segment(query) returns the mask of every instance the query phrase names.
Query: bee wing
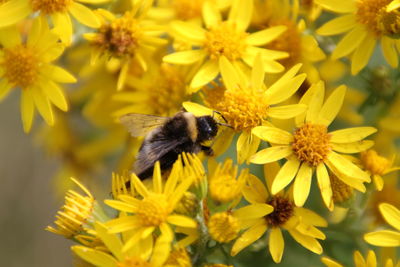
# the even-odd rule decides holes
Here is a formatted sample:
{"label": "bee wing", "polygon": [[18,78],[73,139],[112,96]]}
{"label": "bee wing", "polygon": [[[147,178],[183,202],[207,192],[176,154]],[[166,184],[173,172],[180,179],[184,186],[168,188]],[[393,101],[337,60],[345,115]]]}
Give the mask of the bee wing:
{"label": "bee wing", "polygon": [[131,114],[127,114],[120,117],[120,122],[125,125],[133,137],[145,136],[147,133],[154,129],[163,125],[169,118],[170,117],[164,117],[152,115],[141,114],[133,113],[129,113]]}

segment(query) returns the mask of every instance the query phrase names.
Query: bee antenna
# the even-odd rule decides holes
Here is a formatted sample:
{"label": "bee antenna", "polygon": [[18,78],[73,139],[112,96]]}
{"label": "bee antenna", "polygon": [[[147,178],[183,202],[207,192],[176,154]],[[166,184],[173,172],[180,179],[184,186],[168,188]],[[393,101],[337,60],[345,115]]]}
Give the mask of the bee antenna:
{"label": "bee antenna", "polygon": [[223,123],[217,122],[217,124],[223,126],[228,127],[232,129],[234,128],[230,125],[226,123]]}
{"label": "bee antenna", "polygon": [[227,121],[225,117],[223,116],[221,112],[214,110],[213,111],[213,119],[214,117],[215,112],[216,113],[221,116],[221,117],[227,124]]}

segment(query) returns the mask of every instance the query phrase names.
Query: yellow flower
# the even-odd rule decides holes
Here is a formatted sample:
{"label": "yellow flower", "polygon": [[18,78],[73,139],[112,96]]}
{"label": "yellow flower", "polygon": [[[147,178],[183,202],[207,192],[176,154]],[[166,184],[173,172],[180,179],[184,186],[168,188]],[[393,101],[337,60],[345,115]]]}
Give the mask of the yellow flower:
{"label": "yellow flower", "polygon": [[400,167],[392,167],[394,161],[394,157],[392,157],[392,160],[388,160],[388,159],[379,155],[376,151],[371,149],[361,153],[361,162],[365,170],[370,173],[373,179],[375,185],[378,191],[380,191],[383,189],[384,183],[382,176],[394,171],[399,170]]}
{"label": "yellow flower", "polygon": [[208,230],[211,237],[215,240],[220,243],[227,243],[231,241],[237,237],[239,233],[240,228],[239,223],[239,219],[235,217],[234,213],[229,211],[221,212],[213,214],[210,218],[208,222]]}
{"label": "yellow flower", "polygon": [[[384,262],[378,262],[377,259],[375,252],[373,250],[369,250],[366,258],[365,259],[359,251],[355,251],[353,255],[354,261],[354,266],[357,267],[366,267],[364,266],[372,267],[376,267],[380,266],[389,267],[399,266],[400,262],[399,260],[396,264],[392,259],[388,259]],[[323,263],[328,267],[341,267],[345,266],[336,261],[330,258],[324,256],[324,257],[321,258],[322,263]]]}
{"label": "yellow flower", "polygon": [[[160,163],[155,164],[153,178],[153,190],[149,190],[139,179],[134,173],[131,177],[132,185],[139,195],[135,197],[127,195],[119,195],[120,200],[105,200],[106,204],[116,209],[124,212],[128,212],[129,215],[114,219],[106,223],[109,228],[110,233],[116,233],[125,232],[130,230],[132,233],[130,238],[124,245],[123,251],[127,251],[136,244],[147,241],[152,238],[152,233],[158,229],[161,233],[158,238],[163,240],[168,244],[164,244],[162,252],[166,260],[170,251],[170,244],[174,237],[174,233],[171,227],[173,225],[190,228],[197,228],[196,221],[186,216],[176,214],[174,211],[177,204],[194,180],[194,176],[183,176],[183,170],[182,161],[179,159],[174,165],[166,182],[163,186],[161,174]],[[181,179],[183,181],[178,184]]]}
{"label": "yellow flower", "polygon": [[[214,110],[218,110],[232,127],[234,131],[241,132],[236,145],[238,162],[242,163],[257,150],[260,140],[257,136],[252,135],[251,131],[254,127],[267,124],[267,118],[285,119],[292,118],[304,112],[307,107],[302,104],[284,105],[280,106],[276,105],[291,97],[298,89],[305,79],[305,74],[295,75],[301,66],[297,65],[288,70],[279,80],[267,88],[264,83],[263,63],[260,56],[257,56],[250,78],[234,68],[234,66],[225,58],[221,58],[222,76],[226,89],[219,93],[218,89],[210,89],[210,91],[206,91],[205,103]],[[189,111],[200,116],[207,109],[198,105],[189,105],[184,102],[184,107]],[[226,137],[216,137],[222,140],[226,144],[230,144],[233,137],[233,133],[230,129],[225,131]],[[212,114],[211,109],[207,113]]]}
{"label": "yellow flower", "polygon": [[119,235],[109,233],[105,225],[98,222],[95,225],[95,229],[98,235],[106,247],[106,251],[96,248],[91,248],[83,246],[72,246],[71,248],[73,252],[87,262],[100,267],[130,267],[134,266],[147,267],[161,267],[166,260],[165,256],[158,254],[163,251],[164,244],[167,240],[160,238],[153,244],[153,239],[142,241],[140,245],[136,245],[128,250],[124,250],[124,240],[119,237]]}
{"label": "yellow flower", "polygon": [[395,69],[398,65],[398,53],[396,48],[400,45],[399,41],[396,36],[400,33],[400,28],[399,11],[388,8],[393,0],[354,0],[344,1],[316,0],[316,2],[326,9],[340,14],[340,16],[328,22],[317,30],[318,34],[326,36],[341,34],[346,33],[333,52],[332,58],[337,59],[346,56],[351,56],[351,71],[354,76],[367,65],[372,54],[374,52],[377,41],[379,41],[386,61]]}
{"label": "yellow flower", "polygon": [[308,197],[312,179],[313,172],[316,171],[319,188],[326,207],[333,209],[331,184],[326,166],[341,180],[346,184],[362,192],[366,190],[362,182],[370,182],[370,176],[345,157],[335,152],[350,153],[355,153],[366,150],[374,144],[370,140],[361,140],[377,131],[372,127],[358,127],[328,132],[328,128],[340,110],[346,91],[346,86],[340,86],[334,90],[324,104],[324,97],[325,91],[323,81],[315,84],[307,91],[299,102],[309,105],[307,113],[296,117],[296,128],[293,134],[277,128],[266,126],[257,127],[251,132],[261,139],[269,142],[274,145],[262,150],[253,155],[250,161],[257,164],[264,164],[286,158],[287,160],[279,172],[271,188],[272,195],[278,193],[295,179],[293,194],[296,206],[303,206]]}
{"label": "yellow flower", "polygon": [[378,206],[380,211],[387,223],[396,229],[395,231],[389,230],[383,230],[372,232],[365,234],[364,238],[367,243],[377,246],[386,247],[400,247],[400,210],[394,206],[390,204],[386,203],[382,203]]}
{"label": "yellow flower", "polygon": [[34,22],[26,41],[22,41],[20,35],[15,27],[4,28],[0,30],[0,44],[4,47],[0,52],[0,100],[4,99],[10,92],[14,88],[21,88],[21,114],[24,131],[29,132],[34,121],[35,106],[48,125],[54,125],[54,116],[52,104],[64,111],[68,111],[68,105],[62,89],[57,83],[72,83],[76,81],[73,76],[63,69],[50,63],[61,55],[63,51],[63,45],[58,42],[58,37],[50,32],[47,23],[44,19],[38,18]]}
{"label": "yellow flower", "polygon": [[168,259],[167,260],[163,266],[166,267],[192,267],[191,259],[186,249],[184,248],[174,248],[171,252]]}
{"label": "yellow flower", "polygon": [[120,17],[115,16],[114,14],[105,10],[98,10],[99,18],[101,18],[101,25],[97,33],[88,33],[83,35],[89,42],[93,48],[91,63],[95,64],[98,58],[102,56],[109,61],[116,65],[120,66],[120,71],[117,86],[118,90],[122,89],[124,84],[132,61],[138,62],[143,70],[147,71],[147,61],[146,54],[167,43],[165,39],[158,37],[161,34],[160,27],[153,25],[143,19],[144,14],[131,11],[127,11]]}
{"label": "yellow flower", "polygon": [[206,29],[200,27],[192,23],[187,23],[178,21],[171,24],[172,33],[178,40],[182,40],[199,49],[191,50],[173,53],[168,55],[163,58],[164,62],[175,64],[186,65],[197,63],[201,64],[201,66],[194,76],[190,85],[192,93],[211,81],[221,72],[222,72],[224,61],[228,61],[232,64],[239,67],[242,62],[249,66],[253,65],[256,55],[261,52],[264,65],[264,71],[272,73],[277,73],[284,70],[283,66],[274,60],[286,57],[288,53],[277,51],[272,51],[258,47],[268,43],[285,31],[286,27],[282,26],[274,27],[250,34],[245,30],[248,28],[253,10],[253,1],[241,0],[234,0],[227,21],[222,21],[220,12],[208,1],[204,3],[203,10],[203,16],[206,27]]}
{"label": "yellow flower", "polygon": [[38,12],[43,19],[47,19],[47,15],[50,17],[54,26],[54,32],[58,34],[64,43],[70,44],[73,33],[73,26],[70,15],[83,24],[90,27],[96,28],[100,26],[100,23],[93,11],[80,3],[100,4],[110,1],[108,0],[92,0],[88,1],[82,0],[57,0],[53,1],[47,0],[10,0],[5,3],[0,5],[0,28],[9,26],[15,24],[31,14]]}
{"label": "yellow flower", "polygon": [[[232,212],[241,218],[241,228],[246,229],[244,233],[235,241],[231,251],[231,255],[235,255],[248,246],[260,238],[270,227],[269,240],[269,250],[273,259],[277,264],[281,261],[284,249],[284,242],[282,230],[287,230],[292,237],[301,245],[314,253],[321,254],[323,250],[317,239],[325,239],[325,235],[315,226],[326,227],[327,223],[324,219],[312,211],[307,209],[295,206],[290,196],[282,192],[273,196],[269,195],[271,185],[274,180],[279,168],[277,163],[265,165],[264,171],[267,187],[265,187],[261,180],[254,176],[250,176],[248,180],[248,186],[243,190],[243,194],[247,201],[251,203],[248,209],[244,208]],[[263,211],[265,205],[273,207],[273,212],[266,215]]]}

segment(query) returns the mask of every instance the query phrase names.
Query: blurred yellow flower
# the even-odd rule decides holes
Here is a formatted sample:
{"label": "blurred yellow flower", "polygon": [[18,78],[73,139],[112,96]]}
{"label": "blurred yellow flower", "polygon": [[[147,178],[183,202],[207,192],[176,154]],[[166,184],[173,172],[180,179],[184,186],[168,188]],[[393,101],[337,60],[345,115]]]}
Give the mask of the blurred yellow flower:
{"label": "blurred yellow flower", "polygon": [[377,131],[372,127],[358,127],[328,132],[328,127],[332,122],[341,108],[346,91],[346,86],[340,86],[334,90],[324,103],[325,88],[323,82],[317,82],[304,95],[299,103],[308,104],[309,106],[307,113],[296,117],[296,129],[293,134],[280,129],[268,126],[260,126],[253,129],[252,133],[260,138],[273,144],[271,147],[261,150],[251,157],[250,162],[258,164],[264,164],[286,158],[287,160],[279,172],[271,188],[271,193],[275,195],[295,179],[293,194],[296,206],[303,206],[308,197],[314,170],[316,170],[319,188],[326,207],[333,210],[332,193],[328,172],[325,165],[340,179],[345,183],[361,192],[365,192],[364,182],[370,182],[370,176],[343,156],[333,151],[345,153],[355,153],[366,150],[373,145],[373,141],[361,140]]}
{"label": "blurred yellow flower", "polygon": [[[366,258],[365,256],[365,259],[359,251],[355,251],[353,255],[354,261],[354,266],[357,267],[380,267],[378,266],[386,267],[390,267],[399,266],[400,262],[399,260],[396,264],[392,259],[388,259],[384,262],[378,262],[377,259],[375,252],[373,250],[369,250]],[[322,263],[326,265],[324,266],[331,267],[343,267],[345,266],[336,261],[328,257],[325,257],[325,256],[321,258]]]}
{"label": "blurred yellow flower", "polygon": [[264,71],[272,73],[277,73],[284,70],[283,66],[276,62],[275,60],[286,57],[288,53],[260,48],[264,44],[268,43],[285,31],[286,27],[282,26],[274,27],[250,34],[245,30],[248,28],[253,10],[253,1],[241,0],[234,0],[227,20],[223,21],[220,12],[208,1],[204,3],[203,10],[203,16],[206,27],[206,29],[200,27],[194,24],[178,21],[171,24],[172,35],[179,40],[181,39],[195,47],[196,49],[173,53],[168,55],[163,58],[164,62],[175,64],[186,65],[192,64],[198,62],[202,62],[202,65],[194,76],[190,84],[191,92],[194,92],[214,79],[222,72],[224,61],[228,61],[233,65],[238,66],[243,62],[249,66],[253,65],[255,58],[259,52],[262,58]]}
{"label": "blurred yellow flower", "polygon": [[396,229],[395,231],[391,230],[381,230],[373,232],[368,233],[364,235],[364,238],[367,243],[377,246],[386,247],[400,247],[400,210],[394,206],[390,204],[386,203],[382,203],[378,206],[380,211],[387,223]]}
{"label": "blurred yellow flower", "polygon": [[346,56],[351,57],[351,71],[354,76],[367,65],[373,52],[374,52],[377,41],[379,41],[386,61],[395,69],[398,65],[398,55],[397,48],[400,44],[397,36],[400,32],[399,11],[387,7],[393,0],[356,0],[342,1],[320,0],[314,0],[319,4],[326,9],[340,14],[340,16],[326,23],[317,30],[318,34],[325,36],[335,35],[339,34],[346,33],[333,52],[332,58],[337,59]]}
{"label": "blurred yellow flower", "polygon": [[64,46],[58,42],[58,37],[50,32],[46,20],[41,18],[36,18],[33,24],[26,41],[24,41],[15,27],[9,27],[0,29],[0,44],[4,47],[0,52],[0,100],[4,99],[10,92],[14,88],[21,88],[21,116],[24,130],[27,134],[30,130],[34,120],[35,106],[47,124],[52,126],[55,120],[53,111],[52,104],[64,111],[68,111],[68,105],[63,91],[57,83],[73,83],[77,81],[72,75],[63,69],[50,63],[60,57],[64,50]]}

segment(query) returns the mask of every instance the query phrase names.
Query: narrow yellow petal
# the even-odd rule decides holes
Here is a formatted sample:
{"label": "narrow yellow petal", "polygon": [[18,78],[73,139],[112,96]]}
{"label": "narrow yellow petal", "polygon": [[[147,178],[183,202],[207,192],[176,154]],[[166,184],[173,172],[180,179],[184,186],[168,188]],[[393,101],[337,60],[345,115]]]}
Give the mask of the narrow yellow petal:
{"label": "narrow yellow petal", "polygon": [[382,36],[381,43],[382,50],[386,61],[387,61],[392,68],[396,68],[398,65],[398,57],[395,45],[395,42],[390,38],[386,36]]}
{"label": "narrow yellow petal", "polygon": [[273,181],[271,189],[271,193],[275,195],[287,186],[293,180],[297,173],[298,169],[300,165],[300,161],[299,161],[295,158],[291,158],[284,164]]}
{"label": "narrow yellow petal", "polygon": [[367,260],[367,267],[376,267],[377,265],[377,260],[375,252],[371,250],[368,251]]}
{"label": "narrow yellow petal", "polygon": [[384,183],[383,179],[381,175],[372,175],[373,182],[375,186],[377,191],[382,191],[383,187],[384,187]]}
{"label": "narrow yellow petal", "polygon": [[322,217],[316,213],[311,210],[305,208],[297,207],[296,206],[295,211],[297,216],[301,217],[301,221],[307,224],[313,225],[319,227],[327,227],[328,225],[327,221]]}
{"label": "narrow yellow petal", "polygon": [[61,38],[62,42],[68,45],[71,43],[72,39],[73,31],[73,27],[71,19],[68,13],[66,12],[58,12],[51,15],[53,21],[54,27],[53,32],[57,34]]}
{"label": "narrow yellow petal", "polygon": [[287,119],[295,117],[303,113],[307,110],[307,106],[303,104],[294,104],[290,105],[287,105],[275,107],[270,107],[268,111],[268,116],[273,118],[280,119]]}
{"label": "narrow yellow petal", "polygon": [[149,196],[149,192],[147,188],[138,177],[134,174],[132,174],[131,177],[131,182],[133,182],[135,188],[140,195],[145,198]]}
{"label": "narrow yellow petal", "polygon": [[385,219],[388,224],[400,231],[400,210],[398,209],[394,206],[390,204],[386,203],[383,203],[379,205],[379,209],[382,215]]}
{"label": "narrow yellow petal", "polygon": [[0,102],[8,96],[10,92],[13,87],[6,79],[1,79],[0,82]]}
{"label": "narrow yellow petal", "polygon": [[123,232],[141,227],[141,223],[140,219],[134,216],[123,216],[125,217],[120,217],[109,221],[105,223],[109,233],[118,233]]}
{"label": "narrow yellow petal", "polygon": [[267,227],[265,223],[261,224],[258,224],[253,226],[243,233],[235,242],[233,246],[231,251],[231,255],[234,256],[236,255],[242,250],[259,239],[266,231]]}
{"label": "narrow yellow petal", "polygon": [[228,91],[229,90],[235,90],[238,86],[240,82],[239,77],[239,75],[232,64],[225,56],[221,56],[219,60],[219,67],[221,71],[221,75],[224,83]]}
{"label": "narrow yellow petal", "polygon": [[396,247],[400,246],[400,233],[398,232],[387,230],[383,230],[381,231],[371,232],[364,235],[364,238],[366,242],[372,245],[382,247]]}
{"label": "narrow yellow petal", "polygon": [[123,86],[124,87],[126,80],[129,68],[129,64],[128,63],[124,63],[119,73],[117,83],[117,91],[122,90]]}
{"label": "narrow yellow petal", "polygon": [[305,235],[311,237],[318,239],[325,240],[326,238],[325,234],[320,230],[312,225],[300,222],[296,227],[296,230]]}
{"label": "narrow yellow petal", "polygon": [[239,164],[241,164],[246,161],[248,165],[249,159],[250,157],[255,154],[258,148],[261,141],[258,137],[251,134],[251,131],[243,131],[240,135],[238,139],[236,147],[237,153],[237,159]]}
{"label": "narrow yellow petal", "polygon": [[389,12],[390,12],[396,9],[400,8],[400,0],[396,0],[392,1],[386,8],[386,11]]}
{"label": "narrow yellow petal", "polygon": [[288,145],[289,143],[293,142],[293,137],[290,133],[275,127],[263,126],[259,126],[252,129],[252,134],[256,135],[256,136],[265,141],[267,141],[274,144],[284,144]]}
{"label": "narrow yellow petal", "polygon": [[349,15],[344,15],[331,20],[320,27],[316,32],[320,35],[327,36],[339,34],[346,32],[350,30],[355,27],[356,23],[356,19],[354,14],[347,14]]}
{"label": "narrow yellow petal", "polygon": [[213,3],[209,1],[205,1],[203,5],[202,12],[203,18],[207,29],[209,29],[219,24],[222,20],[221,15],[219,11]]}
{"label": "narrow yellow petal", "polygon": [[285,101],[295,93],[304,81],[306,77],[306,74],[301,74],[293,78],[285,80],[281,82],[279,80],[268,89],[267,89],[265,93],[267,100],[271,105],[279,103]]}
{"label": "narrow yellow petal", "polygon": [[290,235],[300,244],[307,249],[317,254],[321,254],[323,251],[322,247],[318,241],[315,238],[308,236],[302,234],[296,230],[289,230]]}
{"label": "narrow yellow petal", "polygon": [[333,143],[331,144],[331,148],[335,151],[343,153],[358,153],[366,150],[370,148],[374,145],[374,141],[370,140],[363,140],[359,141],[350,143]]}
{"label": "narrow yellow petal", "polygon": [[167,222],[174,225],[183,227],[192,228],[196,228],[197,226],[197,225],[196,221],[191,218],[181,215],[171,215],[167,217]]}
{"label": "narrow yellow petal", "polygon": [[322,263],[326,265],[328,267],[342,267],[344,266],[339,263],[331,259],[326,257],[322,257],[321,259]]}
{"label": "narrow yellow petal", "polygon": [[308,108],[306,115],[306,119],[305,117],[306,122],[315,123],[317,123],[317,119],[319,115],[324,101],[325,93],[325,88],[323,83],[319,83],[323,86],[317,86],[316,85],[314,93],[311,98],[309,103]]}
{"label": "narrow yellow petal", "polygon": [[153,191],[158,194],[161,194],[163,190],[162,187],[162,179],[160,165],[159,161],[157,161],[154,166],[153,177],[152,182],[153,180]]}
{"label": "narrow yellow petal", "polygon": [[317,122],[328,127],[335,118],[339,112],[342,106],[346,92],[346,86],[342,85],[338,87],[330,94],[330,95],[323,105],[318,116]]}
{"label": "narrow yellow petal", "polygon": [[133,213],[138,210],[135,207],[128,203],[126,203],[122,201],[115,200],[111,200],[107,199],[108,200],[104,200],[104,203],[109,206],[117,210],[123,211],[126,212]]}
{"label": "narrow yellow petal", "polygon": [[368,174],[360,169],[360,168],[353,163],[349,160],[341,155],[331,151],[328,156],[327,158],[328,162],[334,166],[339,172],[347,176],[352,177],[369,182],[370,178]]}
{"label": "narrow yellow petal", "polygon": [[303,206],[308,197],[310,190],[312,178],[313,169],[305,162],[303,162],[296,176],[294,183],[294,190],[293,192],[295,205],[299,207]]}
{"label": "narrow yellow petal", "polygon": [[367,35],[367,31],[365,30],[364,26],[360,25],[358,25],[351,31],[346,34],[337,45],[335,49],[332,54],[332,59],[335,60],[342,57],[349,55],[352,52],[365,40]]}
{"label": "narrow yellow petal", "polygon": [[248,186],[244,187],[242,192],[244,197],[248,202],[252,204],[259,203],[266,203],[268,197],[268,193],[264,185],[261,181],[260,179],[255,176],[250,174],[247,179]]}
{"label": "narrow yellow petal", "polygon": [[284,240],[282,234],[282,233],[279,227],[277,227],[271,229],[269,239],[269,247],[270,253],[275,263],[280,263],[283,255],[284,249]]}
{"label": "narrow yellow petal", "polygon": [[24,132],[26,133],[30,132],[31,127],[33,122],[34,114],[34,103],[32,94],[31,90],[22,90],[20,106],[21,113],[21,117],[23,125]]}
{"label": "narrow yellow petal", "polygon": [[47,96],[43,94],[42,89],[43,88],[31,88],[32,92],[34,103],[40,114],[46,122],[50,126],[54,125],[54,116],[52,108],[49,100]]}
{"label": "narrow yellow petal", "polygon": [[238,209],[234,211],[233,212],[234,216],[241,219],[250,219],[261,218],[268,214],[269,214],[273,211],[273,207],[270,205],[262,203],[254,203],[256,204],[251,204]]}
{"label": "narrow yellow petal", "polygon": [[196,116],[201,116],[208,115],[212,116],[213,114],[213,110],[197,103],[191,102],[183,102],[182,105],[185,109],[187,111],[192,113]]}
{"label": "narrow yellow petal", "polygon": [[228,16],[228,21],[233,22],[236,26],[239,31],[246,31],[246,30],[250,23],[253,12],[253,1],[243,0],[234,0]]}
{"label": "narrow yellow petal", "polygon": [[[320,90],[324,90],[324,83],[321,81],[318,82],[311,85],[311,86],[300,99],[299,104],[304,104],[308,106],[310,105],[311,100],[314,95],[316,91]],[[297,127],[299,127],[304,124],[306,117],[307,113],[303,113],[295,117],[295,123]],[[322,105],[322,104],[323,103],[319,104]]]}
{"label": "narrow yellow petal", "polygon": [[74,253],[87,262],[99,267],[117,267],[118,263],[116,259],[109,254],[90,248],[82,246],[72,246],[71,248]]}
{"label": "narrow yellow petal", "polygon": [[[0,28],[0,44],[5,48],[13,47],[18,45],[21,44],[21,39],[20,34],[15,26],[8,26],[10,27]],[[8,2],[9,3],[12,1]]]}
{"label": "narrow yellow petal", "polygon": [[246,40],[247,44],[255,46],[260,46],[268,43],[280,36],[282,33],[286,31],[287,27],[283,25],[279,26],[276,26],[272,27],[253,33],[246,37]]}
{"label": "narrow yellow petal", "polygon": [[50,80],[61,83],[74,83],[77,81],[76,78],[64,69],[55,65],[50,64],[46,64],[41,69],[44,76]]}
{"label": "narrow yellow petal", "polygon": [[171,243],[173,234],[171,229],[170,228],[167,224],[163,224],[161,228],[160,229],[162,233],[160,237],[158,237],[154,246],[153,252],[152,256],[150,260],[150,265],[153,266],[162,266],[163,264],[167,259],[170,253],[171,249]]}
{"label": "narrow yellow petal", "polygon": [[292,149],[288,146],[274,146],[259,151],[250,158],[250,162],[256,164],[263,164],[273,162],[284,158],[292,154]]}
{"label": "narrow yellow petal", "polygon": [[191,82],[190,87],[195,90],[199,89],[211,81],[216,78],[219,72],[219,67],[217,61],[213,60],[208,60],[202,65],[193,78]]}
{"label": "narrow yellow petal", "polygon": [[123,261],[122,248],[122,243],[120,239],[117,235],[108,233],[108,231],[105,225],[99,222],[96,222],[95,225],[96,233],[100,238],[106,246],[119,261]]}
{"label": "narrow yellow petal", "polygon": [[6,27],[9,26],[14,25],[29,15],[32,11],[28,0],[12,0],[11,1],[3,2],[0,6],[0,28]]}
{"label": "narrow yellow petal", "polygon": [[200,27],[192,23],[185,22],[179,21],[172,21],[170,25],[172,32],[173,35],[177,35],[179,39],[182,39],[192,44],[201,45],[204,43],[206,31]]}
{"label": "narrow yellow petal", "polygon": [[43,91],[44,93],[53,104],[63,111],[67,111],[68,109],[68,104],[65,96],[63,91],[59,85],[50,80],[48,81],[43,81]]}
{"label": "narrow yellow petal", "polygon": [[354,76],[356,74],[365,67],[368,63],[375,48],[376,43],[376,39],[374,37],[370,36],[369,36],[361,43],[359,45],[355,51],[352,57],[351,72]]}
{"label": "narrow yellow petal", "polygon": [[328,172],[324,164],[322,163],[317,166],[317,167],[316,171],[318,184],[322,198],[326,207],[330,210],[332,210],[333,209],[332,190]]}
{"label": "narrow yellow petal", "polygon": [[265,74],[261,54],[260,52],[255,58],[253,67],[251,73],[251,83],[253,90],[261,90],[262,87],[264,83]]}
{"label": "narrow yellow petal", "polygon": [[349,128],[330,132],[331,138],[331,142],[334,143],[340,143],[338,144],[347,143],[351,143],[359,141],[368,136],[376,132],[377,130],[376,128],[372,127],[352,127],[354,128]]}
{"label": "narrow yellow petal", "polygon": [[85,25],[93,28],[97,28],[101,25],[99,20],[97,16],[94,14],[92,10],[83,5],[76,2],[73,2],[68,9],[75,18],[81,23]]}
{"label": "narrow yellow petal", "polygon": [[269,191],[272,187],[272,183],[280,169],[280,166],[278,162],[274,162],[265,164],[264,165],[263,171],[264,175],[264,179],[266,184]]}
{"label": "narrow yellow petal", "polygon": [[333,11],[339,13],[352,13],[356,11],[356,8],[355,1],[351,1],[331,0],[316,0],[315,2],[320,5],[324,8],[329,9],[327,10]]}
{"label": "narrow yellow petal", "polygon": [[353,254],[354,264],[355,262],[356,267],[367,267],[366,264],[366,263],[363,257],[359,251],[355,251]]}

